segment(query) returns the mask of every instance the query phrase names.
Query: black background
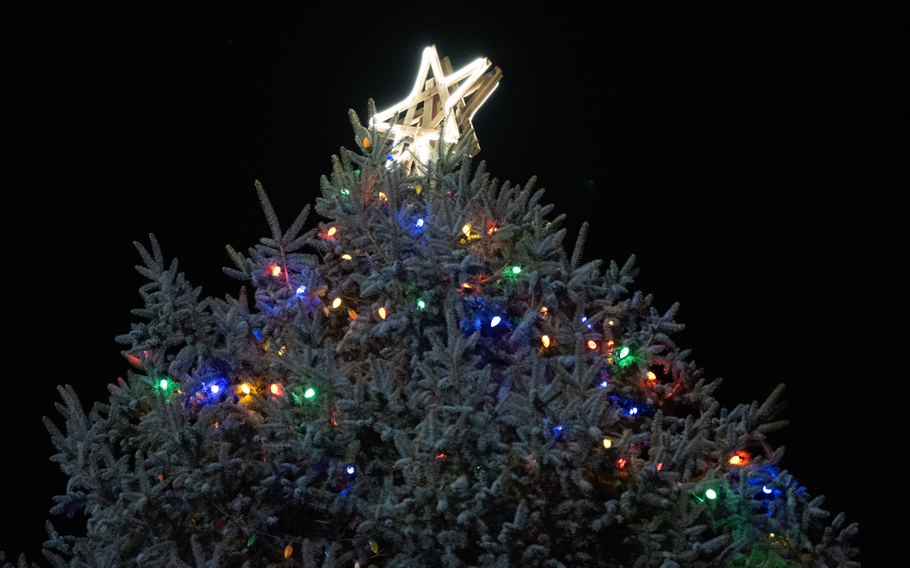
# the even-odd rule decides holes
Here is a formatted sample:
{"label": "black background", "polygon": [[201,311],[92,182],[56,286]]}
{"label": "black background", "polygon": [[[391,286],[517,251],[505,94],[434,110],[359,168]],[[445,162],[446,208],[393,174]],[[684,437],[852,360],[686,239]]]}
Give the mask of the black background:
{"label": "black background", "polygon": [[[1,421],[4,434],[1,550],[37,561],[53,495],[65,493],[66,478],[48,458],[54,451],[40,417],[60,422],[56,385],[73,384],[87,411],[128,368],[113,337],[129,331],[143,279],[132,267],[141,261],[131,242],[156,234],[168,260],[176,256],[191,282],[210,296],[236,295],[241,284],[224,275],[226,243],[244,251],[269,233],[252,182],[261,180],[285,227],[319,194],[319,176],[331,172],[330,155],[356,146],[346,112],[353,107],[365,121],[368,97],[384,108],[404,98],[414,83],[423,48],[433,44],[457,69],[483,56],[504,71],[500,86],[473,118],[488,170],[501,181],[525,184],[533,174],[548,191],[543,200],[567,215],[569,249],[583,220],[591,223],[584,259],[624,262],[633,253],[641,270],[635,288],[653,294],[660,312],[679,300],[685,330],[674,338],[712,378],[725,377],[717,396],[726,407],[764,398],[784,381],[790,426],[770,441],[788,448],[782,464],[814,495],[825,494],[827,509],[859,522],[866,566],[887,548],[884,536],[872,525],[890,498],[883,484],[895,458],[872,448],[882,438],[899,453],[901,437],[877,425],[903,385],[882,346],[886,269],[872,259],[886,250],[878,217],[892,206],[884,196],[897,183],[883,174],[898,146],[868,150],[896,127],[883,111],[885,83],[893,77],[878,46],[893,18],[833,8],[766,4],[608,7],[484,8],[463,4],[428,7],[341,6],[316,11],[292,3],[268,8],[188,7],[3,8],[6,201],[5,297],[8,311]],[[84,520],[53,518],[58,529],[84,532]]]}

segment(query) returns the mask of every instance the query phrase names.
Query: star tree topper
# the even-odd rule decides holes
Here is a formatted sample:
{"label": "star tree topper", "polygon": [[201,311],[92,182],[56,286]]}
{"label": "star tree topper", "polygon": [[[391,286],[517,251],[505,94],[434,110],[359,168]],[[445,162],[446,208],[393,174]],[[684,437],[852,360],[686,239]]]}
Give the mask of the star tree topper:
{"label": "star tree topper", "polygon": [[[391,128],[396,144],[393,158],[404,160],[409,170],[412,162],[407,144],[396,145],[403,137],[410,136],[413,140],[411,151],[424,161],[438,138],[439,123],[450,114],[456,114],[446,121],[444,137],[447,142],[455,143],[468,128],[473,129],[471,120],[478,109],[496,88],[502,76],[501,70],[497,66],[488,71],[492,64],[485,58],[481,58],[455,72],[447,56],[440,61],[434,45],[425,49],[415,85],[410,95],[398,104],[375,115],[370,124],[381,130]],[[472,129],[473,145],[469,155],[475,155],[481,150]]]}

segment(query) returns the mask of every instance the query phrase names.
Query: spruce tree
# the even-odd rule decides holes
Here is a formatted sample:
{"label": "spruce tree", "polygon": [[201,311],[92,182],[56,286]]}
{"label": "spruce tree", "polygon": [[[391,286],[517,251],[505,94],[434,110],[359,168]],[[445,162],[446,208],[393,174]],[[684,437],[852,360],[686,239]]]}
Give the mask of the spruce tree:
{"label": "spruce tree", "polygon": [[337,566],[382,567],[848,567],[857,551],[848,543],[858,526],[829,515],[788,472],[777,469],[784,449],[770,447],[764,435],[784,426],[781,384],[764,400],[726,410],[712,397],[721,380],[710,382],[673,340],[679,304],[658,312],[650,296],[632,290],[635,256],[624,263],[581,262],[587,224],[567,253],[563,214],[552,218],[533,177],[525,186],[499,185],[481,163],[472,173],[471,134],[446,143],[442,125],[432,155],[411,171],[391,155],[401,150],[387,130],[365,125],[350,111],[356,151],[341,150],[314,206],[323,220],[305,232],[309,206],[284,230],[261,184],[255,184],[271,234],[243,254],[228,246],[229,274],[245,283],[237,297],[204,298],[164,256],[154,235],[139,249],[144,307],[132,312],[144,320],[118,338],[134,371],[109,387],[110,399],[85,413],[72,387],[59,387],[64,429],[44,418],[69,484],[51,512],[89,517],[85,536],[60,536],[49,522],[45,556],[57,568]]}

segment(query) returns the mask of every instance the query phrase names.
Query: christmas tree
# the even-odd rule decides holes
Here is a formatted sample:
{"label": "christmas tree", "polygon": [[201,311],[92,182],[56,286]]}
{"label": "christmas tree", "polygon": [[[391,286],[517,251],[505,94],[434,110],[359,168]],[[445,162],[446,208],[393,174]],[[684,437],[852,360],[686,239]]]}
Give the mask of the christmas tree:
{"label": "christmas tree", "polygon": [[46,418],[60,465],[71,481],[52,512],[89,517],[85,536],[60,536],[49,522],[45,556],[55,566],[374,566],[379,567],[636,566],[857,566],[849,541],[858,528],[839,515],[832,519],[789,472],[777,469],[784,449],[770,447],[764,435],[784,426],[780,385],[764,400],[726,410],[712,397],[721,381],[709,382],[670,337],[684,327],[675,320],[679,305],[659,313],[648,295],[633,291],[634,263],[581,262],[586,224],[568,253],[562,243],[566,233],[532,180],[523,186],[500,183],[470,159],[478,148],[469,115],[491,93],[500,74],[485,62],[456,73],[430,50],[424,60],[435,71],[400,108],[379,114],[371,100],[367,125],[351,110],[356,151],[340,150],[314,208],[324,220],[307,232],[308,207],[284,230],[261,184],[255,184],[271,233],[245,255],[226,247],[234,266],[224,270],[245,283],[237,297],[205,298],[163,254],[154,236],[140,245],[143,307],[132,312],[145,320],[118,338],[134,371],[110,387],[110,400],[85,414],[73,388],[60,386],[65,432]]}

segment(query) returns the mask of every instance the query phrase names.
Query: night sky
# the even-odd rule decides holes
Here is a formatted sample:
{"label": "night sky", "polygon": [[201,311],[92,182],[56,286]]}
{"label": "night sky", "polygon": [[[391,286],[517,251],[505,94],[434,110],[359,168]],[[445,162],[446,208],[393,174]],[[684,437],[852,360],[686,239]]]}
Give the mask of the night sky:
{"label": "night sky", "polygon": [[[582,221],[591,224],[584,259],[624,262],[635,253],[640,271],[634,289],[653,294],[659,312],[680,301],[678,320],[688,327],[673,338],[712,379],[725,378],[716,395],[725,407],[764,400],[777,384],[784,382],[790,426],[769,440],[788,449],[781,464],[815,495],[827,495],[826,508],[859,523],[864,563],[876,547],[867,488],[881,465],[870,465],[865,387],[888,380],[881,356],[859,348],[877,349],[873,319],[882,318],[878,284],[885,270],[868,259],[879,246],[867,204],[877,190],[876,169],[888,157],[863,158],[863,148],[875,142],[866,126],[877,109],[864,68],[875,56],[867,16],[822,8],[743,7],[614,8],[589,12],[477,10],[463,5],[321,9],[111,7],[78,11],[3,9],[4,75],[5,170],[7,251],[4,284],[8,314],[1,420],[8,448],[2,458],[0,551],[38,561],[53,495],[65,493],[66,478],[48,458],[55,452],[40,417],[47,414],[62,428],[56,385],[72,384],[87,411],[128,368],[113,337],[129,331],[144,279],[132,268],[141,261],[132,241],[148,244],[151,232],[204,296],[237,295],[241,284],[223,274],[226,243],[243,252],[269,233],[253,184],[260,179],[285,227],[319,195],[319,177],[331,172],[330,155],[356,147],[346,111],[352,107],[365,122],[369,97],[382,109],[406,97],[414,83],[423,48],[432,45],[458,69],[483,56],[504,72],[500,86],[473,118],[481,153],[492,176],[524,185],[533,174],[556,214],[567,213],[565,246],[571,250]],[[58,529],[84,532],[84,519],[53,518]],[[321,220],[313,212],[305,229]]]}

